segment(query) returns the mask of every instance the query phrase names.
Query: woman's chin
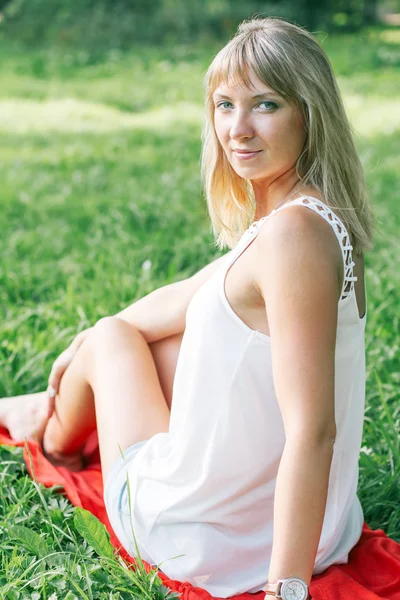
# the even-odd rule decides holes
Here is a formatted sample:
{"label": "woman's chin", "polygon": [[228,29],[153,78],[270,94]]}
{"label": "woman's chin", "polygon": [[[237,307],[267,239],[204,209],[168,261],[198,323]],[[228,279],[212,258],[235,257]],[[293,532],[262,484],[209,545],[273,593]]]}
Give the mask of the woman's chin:
{"label": "woman's chin", "polygon": [[236,174],[240,177],[244,179],[261,179],[265,178],[265,174],[263,173],[261,169],[253,167],[247,166],[249,167],[239,167],[235,166],[233,168]]}

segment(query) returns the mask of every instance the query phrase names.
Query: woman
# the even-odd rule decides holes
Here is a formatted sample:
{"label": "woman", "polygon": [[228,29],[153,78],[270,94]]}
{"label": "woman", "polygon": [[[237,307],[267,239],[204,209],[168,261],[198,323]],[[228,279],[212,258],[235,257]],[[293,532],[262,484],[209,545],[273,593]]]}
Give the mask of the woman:
{"label": "woman", "polygon": [[357,494],[358,458],[361,445],[365,391],[364,329],[367,322],[363,254],[372,247],[373,219],[366,192],[363,173],[335,79],[325,53],[307,31],[281,19],[267,18],[242,23],[233,39],[216,55],[206,74],[206,121],[203,138],[202,173],[210,217],[220,250],[227,246],[232,250],[189,279],[154,291],[117,315],[102,319],[92,328],[80,334],[54,365],[49,381],[56,401],[49,409],[46,393],[4,400],[0,420],[17,436],[36,431],[51,462],[82,469],[82,446],[97,425],[108,516],[123,546],[135,555],[137,540],[142,558],[154,564],[164,561],[164,572],[172,579],[186,580],[219,597],[265,590],[268,598],[306,600],[311,576],[348,559],[348,554],[360,537],[364,518]]}

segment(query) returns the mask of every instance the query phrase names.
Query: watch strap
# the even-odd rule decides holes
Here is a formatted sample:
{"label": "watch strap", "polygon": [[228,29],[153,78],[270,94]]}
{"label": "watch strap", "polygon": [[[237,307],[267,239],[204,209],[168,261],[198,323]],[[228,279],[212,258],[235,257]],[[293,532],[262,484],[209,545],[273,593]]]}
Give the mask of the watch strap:
{"label": "watch strap", "polygon": [[278,595],[279,592],[283,582],[279,581],[278,582],[272,583],[267,583],[265,587],[265,591],[266,595]]}
{"label": "watch strap", "polygon": [[264,589],[265,593],[264,600],[270,600],[271,595],[275,598],[281,598],[280,591],[282,586],[283,580],[278,580],[277,582],[271,583],[267,583]]}

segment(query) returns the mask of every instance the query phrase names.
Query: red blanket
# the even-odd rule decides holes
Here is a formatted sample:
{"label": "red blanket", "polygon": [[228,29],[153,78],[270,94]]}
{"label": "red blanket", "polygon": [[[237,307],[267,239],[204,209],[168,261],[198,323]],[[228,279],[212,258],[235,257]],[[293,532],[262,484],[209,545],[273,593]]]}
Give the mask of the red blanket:
{"label": "red blanket", "polygon": [[[314,600],[400,600],[400,544],[387,536],[382,529],[373,530],[364,522],[363,530],[360,540],[350,553],[348,563],[330,567],[322,574],[313,577],[310,588],[310,592]],[[63,467],[55,467],[45,459],[37,442],[28,442],[33,464],[25,447],[24,456],[30,475],[45,486],[62,485],[67,496],[74,505],[82,507],[90,511],[104,523],[110,533],[113,545],[118,548],[120,545],[109,523],[103,501],[103,488],[97,441],[97,436],[93,435],[88,441],[85,450],[88,465],[83,471],[74,473]],[[174,590],[182,593],[181,600],[211,600],[212,596],[206,591],[189,583],[171,580],[160,571],[159,575],[165,585]],[[0,428],[0,444],[21,446],[25,443],[16,442],[9,437],[8,433],[4,428]],[[263,592],[252,594],[247,593],[235,596],[233,600],[263,600]],[[127,554],[121,549],[121,554],[127,559]]]}

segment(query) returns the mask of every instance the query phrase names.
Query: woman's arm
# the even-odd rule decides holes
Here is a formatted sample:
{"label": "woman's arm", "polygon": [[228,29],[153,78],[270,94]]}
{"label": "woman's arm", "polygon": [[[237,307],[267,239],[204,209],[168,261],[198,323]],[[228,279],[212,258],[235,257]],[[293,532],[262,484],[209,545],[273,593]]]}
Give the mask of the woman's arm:
{"label": "woman's arm", "polygon": [[[206,266],[194,275],[184,280],[158,288],[132,304],[115,315],[113,315],[134,325],[140,331],[148,343],[154,342],[184,331],[186,318],[186,312],[191,299],[199,288],[220,266],[227,255],[223,255]],[[67,349],[62,352],[53,363],[48,380],[48,394],[52,402],[58,392],[61,380],[77,351],[92,329],[91,327],[82,331],[76,336]],[[49,414],[51,414],[55,402],[50,405]]]}
{"label": "woman's arm", "polygon": [[186,324],[186,312],[192,298],[197,291],[213,274],[227,258],[227,253],[212,262],[190,277],[181,281],[166,285],[153,291],[115,315],[133,325],[140,331],[148,343],[157,341],[184,331]]}
{"label": "woman's arm", "polygon": [[310,585],[325,514],[329,476],[336,433],[334,395],[334,376],[338,299],[340,295],[342,259],[340,248],[329,224],[302,208],[293,206],[289,210],[278,213],[265,224],[256,239],[256,274],[257,284],[265,302],[271,340],[273,379],[285,429],[286,441],[278,472],[274,503],[274,539],[268,581],[273,583],[280,579],[298,576]]}
{"label": "woman's arm", "polygon": [[274,501],[274,537],[272,554],[268,577],[268,582],[273,583],[288,577],[299,577],[310,585],[313,570],[325,514],[330,469],[333,453],[333,439],[327,437],[325,441],[305,436],[296,439],[290,438],[286,441],[278,472]]}

